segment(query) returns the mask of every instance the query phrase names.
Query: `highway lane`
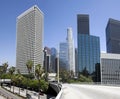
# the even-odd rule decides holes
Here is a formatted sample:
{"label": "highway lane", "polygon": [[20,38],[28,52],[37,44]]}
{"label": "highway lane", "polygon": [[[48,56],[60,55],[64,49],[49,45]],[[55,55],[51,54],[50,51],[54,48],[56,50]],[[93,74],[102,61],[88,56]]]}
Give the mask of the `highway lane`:
{"label": "highway lane", "polygon": [[22,98],[11,93],[0,87],[0,94],[4,95],[7,99],[12,99],[10,98],[15,99],[22,99]]}
{"label": "highway lane", "polygon": [[120,87],[105,86],[97,85],[88,85],[72,84],[63,84],[63,86],[62,91],[63,91],[60,99],[120,99]]}
{"label": "highway lane", "polygon": [[1,96],[0,95],[0,99],[5,99],[5,97]]}

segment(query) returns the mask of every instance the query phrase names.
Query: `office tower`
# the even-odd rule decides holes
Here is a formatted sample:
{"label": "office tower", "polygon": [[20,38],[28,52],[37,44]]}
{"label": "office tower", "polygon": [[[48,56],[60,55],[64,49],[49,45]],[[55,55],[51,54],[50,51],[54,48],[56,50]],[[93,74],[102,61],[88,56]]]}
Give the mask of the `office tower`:
{"label": "office tower", "polygon": [[118,54],[116,53],[120,54],[120,21],[116,20],[110,18],[107,25],[106,30],[106,38],[107,52],[110,53],[115,53]]}
{"label": "office tower", "polygon": [[56,72],[57,68],[56,66],[57,66],[55,61],[57,57],[57,50],[55,48],[51,48],[51,64],[52,72],[56,73],[57,71]]}
{"label": "office tower", "polygon": [[72,35],[72,28],[68,28],[67,31],[67,36],[68,50],[68,59],[69,69],[67,70],[72,71],[75,73],[75,55],[74,42]]}
{"label": "office tower", "polygon": [[34,73],[35,69],[35,65],[39,64],[43,65],[43,52],[42,48],[43,42],[43,22],[44,18],[43,14],[44,15],[42,11],[35,5],[36,6],[34,6],[27,10],[23,13],[17,17],[17,42],[16,59],[16,69],[19,69],[22,74],[27,74],[28,72],[26,65],[26,63],[28,60],[32,60],[34,65],[32,69],[32,73]]}
{"label": "office tower", "polygon": [[116,54],[106,53],[101,53],[101,83],[106,84],[120,84],[120,54]]}
{"label": "office tower", "polygon": [[43,49],[44,55],[44,67],[43,65],[45,72],[50,72],[51,70],[51,66],[50,68],[51,64],[50,66],[51,60],[51,54],[50,56],[51,52],[51,49],[47,47],[44,47],[44,51]]}
{"label": "office tower", "polygon": [[78,39],[77,37],[78,42],[77,40],[78,44],[78,64],[79,72],[83,72],[83,70],[87,70],[89,74],[91,74],[95,72],[95,67],[96,63],[100,63],[100,42],[99,37],[94,36],[90,35],[89,34],[89,19],[88,15],[78,15],[77,18],[78,16],[77,21],[78,21],[77,23],[78,27],[77,31],[78,29],[77,33],[78,31],[77,35]]}
{"label": "office tower", "polygon": [[88,34],[89,36],[89,15],[83,14],[78,14],[77,17],[77,29],[78,33],[83,34]]}
{"label": "office tower", "polygon": [[59,59],[60,69],[64,69],[69,70],[68,57],[68,43],[66,42],[62,42],[61,44],[60,42],[59,49]]}

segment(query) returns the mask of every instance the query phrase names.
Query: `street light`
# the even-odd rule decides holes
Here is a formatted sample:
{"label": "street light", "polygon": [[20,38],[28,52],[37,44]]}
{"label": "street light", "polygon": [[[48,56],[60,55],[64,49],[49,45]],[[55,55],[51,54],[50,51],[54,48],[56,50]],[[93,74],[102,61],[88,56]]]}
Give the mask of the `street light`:
{"label": "street light", "polygon": [[57,57],[57,81],[59,84],[59,50],[58,48]]}

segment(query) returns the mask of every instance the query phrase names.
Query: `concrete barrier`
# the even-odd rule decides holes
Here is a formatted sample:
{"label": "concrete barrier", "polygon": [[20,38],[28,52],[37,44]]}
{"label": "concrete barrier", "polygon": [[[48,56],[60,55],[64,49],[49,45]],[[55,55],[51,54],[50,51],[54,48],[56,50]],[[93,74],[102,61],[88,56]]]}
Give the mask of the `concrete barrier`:
{"label": "concrete barrier", "polygon": [[60,98],[62,94],[63,90],[61,88],[61,91],[60,91],[55,99],[60,99]]}
{"label": "concrete barrier", "polygon": [[60,92],[62,85],[57,83],[50,83],[50,87],[58,94]]}

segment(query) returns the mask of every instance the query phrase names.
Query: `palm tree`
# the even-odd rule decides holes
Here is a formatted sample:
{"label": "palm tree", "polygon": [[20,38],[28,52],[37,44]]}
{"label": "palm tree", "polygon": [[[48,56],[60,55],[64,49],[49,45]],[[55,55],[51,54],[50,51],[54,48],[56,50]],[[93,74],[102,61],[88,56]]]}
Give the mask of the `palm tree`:
{"label": "palm tree", "polygon": [[[17,76],[15,75],[12,76],[13,88],[13,94],[14,92],[14,85],[17,84],[18,80]],[[17,69],[17,74],[20,75],[21,74],[19,69]]]}
{"label": "palm tree", "polygon": [[[8,62],[2,64],[3,68],[3,73],[5,74],[7,70],[8,64]],[[5,83],[5,79],[4,77],[4,81]]]}
{"label": "palm tree", "polygon": [[[15,71],[15,66],[14,68],[13,66],[9,68],[10,78],[12,78],[13,74]],[[11,91],[11,87],[10,85],[10,89]],[[12,81],[12,80],[11,79],[11,81]]]}
{"label": "palm tree", "polygon": [[3,72],[6,73],[8,65],[8,62],[2,64],[3,68]]}
{"label": "palm tree", "polygon": [[[26,64],[28,70],[29,76],[31,74],[33,65],[33,61],[32,60],[28,60]],[[27,94],[27,89],[26,91],[26,96]],[[27,82],[28,84],[28,80],[29,80],[28,78]]]}
{"label": "palm tree", "polygon": [[20,89],[21,81],[25,78],[20,74],[19,73],[16,77],[17,79],[17,83],[19,86],[19,96],[20,94]]}
{"label": "palm tree", "polygon": [[29,74],[32,72],[33,62],[34,61],[28,60],[26,64],[28,71]]}
{"label": "palm tree", "polygon": [[[35,66],[35,75],[38,80],[38,81],[39,86],[38,84],[39,89],[38,87],[40,93],[40,80],[44,72],[41,66],[41,64],[39,64]],[[40,96],[38,94],[38,99],[40,99]]]}
{"label": "palm tree", "polygon": [[17,81],[16,75],[14,75],[12,76],[13,88],[13,94],[14,92],[14,86]]}

